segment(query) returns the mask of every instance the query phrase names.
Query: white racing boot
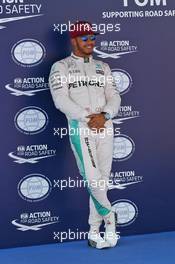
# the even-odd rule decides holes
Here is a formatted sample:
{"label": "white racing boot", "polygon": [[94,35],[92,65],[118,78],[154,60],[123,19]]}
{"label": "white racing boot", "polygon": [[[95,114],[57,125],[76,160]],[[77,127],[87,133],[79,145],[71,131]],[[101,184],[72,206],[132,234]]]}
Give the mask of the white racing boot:
{"label": "white racing boot", "polygon": [[108,242],[110,245],[110,247],[114,247],[116,246],[119,239],[120,238],[119,233],[120,232],[116,232],[117,216],[115,212],[111,211],[108,215],[104,217],[105,225],[105,233],[104,237],[107,243]]}
{"label": "white racing boot", "polygon": [[88,245],[95,248],[100,249],[110,248],[111,247],[109,243],[103,239],[98,231],[94,230],[90,230],[88,234]]}

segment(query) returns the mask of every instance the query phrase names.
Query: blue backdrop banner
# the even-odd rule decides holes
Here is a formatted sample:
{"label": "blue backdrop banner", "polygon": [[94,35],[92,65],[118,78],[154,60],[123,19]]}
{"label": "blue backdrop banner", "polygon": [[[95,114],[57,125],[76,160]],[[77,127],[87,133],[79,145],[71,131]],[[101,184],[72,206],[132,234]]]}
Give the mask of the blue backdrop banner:
{"label": "blue backdrop banner", "polygon": [[112,183],[109,188],[108,196],[114,208],[118,214],[118,230],[121,236],[127,235],[175,230],[174,211],[174,190],[175,182],[174,173],[175,127],[173,121],[175,91],[174,86],[175,66],[174,68],[175,54],[174,50],[175,44],[174,26],[175,16],[175,0],[131,0],[85,1],[29,0],[0,0],[0,63],[1,75],[0,79],[1,91],[1,138],[1,178],[0,205],[1,213],[0,222],[0,248],[59,242],[70,240],[83,239],[80,234],[88,231],[88,194],[81,184],[81,180],[70,145],[68,136],[66,135],[67,123],[65,116],[55,108],[49,91],[48,78],[51,67],[54,62],[68,56],[71,52],[68,31],[72,23],[78,20],[90,21],[95,29],[101,33],[97,38],[94,54],[94,58],[107,62],[110,66],[117,86],[121,95],[122,102],[118,116],[113,121],[115,129],[113,160],[110,178]]}

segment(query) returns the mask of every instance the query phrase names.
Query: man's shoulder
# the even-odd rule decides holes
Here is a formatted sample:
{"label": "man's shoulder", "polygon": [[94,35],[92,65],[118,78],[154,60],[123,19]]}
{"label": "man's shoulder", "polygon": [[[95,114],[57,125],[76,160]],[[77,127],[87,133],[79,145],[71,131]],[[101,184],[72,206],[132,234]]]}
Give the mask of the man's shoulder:
{"label": "man's shoulder", "polygon": [[66,58],[59,60],[57,60],[57,61],[52,64],[54,65],[66,65],[71,58],[71,56],[67,56]]}
{"label": "man's shoulder", "polygon": [[67,66],[71,58],[71,56],[69,56],[63,59],[59,60],[58,60],[54,62],[51,68],[51,71],[54,72],[56,70],[62,70],[60,69],[65,70],[67,69]]}

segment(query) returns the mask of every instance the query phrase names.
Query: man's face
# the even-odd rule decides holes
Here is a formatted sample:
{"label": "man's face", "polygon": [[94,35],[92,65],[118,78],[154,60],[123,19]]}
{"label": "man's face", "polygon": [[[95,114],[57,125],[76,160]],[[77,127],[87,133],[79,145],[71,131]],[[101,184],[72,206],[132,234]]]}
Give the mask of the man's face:
{"label": "man's face", "polygon": [[77,37],[75,38],[74,43],[77,51],[83,56],[87,55],[91,55],[93,53],[93,49],[95,45],[95,35],[84,35],[86,36]]}

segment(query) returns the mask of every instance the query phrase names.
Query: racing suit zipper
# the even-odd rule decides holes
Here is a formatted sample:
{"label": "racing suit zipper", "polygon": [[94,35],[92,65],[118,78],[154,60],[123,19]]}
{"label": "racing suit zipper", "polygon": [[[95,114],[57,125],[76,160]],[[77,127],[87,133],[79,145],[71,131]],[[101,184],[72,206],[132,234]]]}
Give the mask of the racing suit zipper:
{"label": "racing suit zipper", "polygon": [[[92,114],[92,102],[89,88],[89,85],[88,80],[87,82],[87,87],[88,91],[89,101],[90,110],[91,110],[90,114]],[[86,80],[88,79],[87,76],[88,78],[85,67],[85,62],[83,65],[83,71],[86,78],[85,77]]]}

